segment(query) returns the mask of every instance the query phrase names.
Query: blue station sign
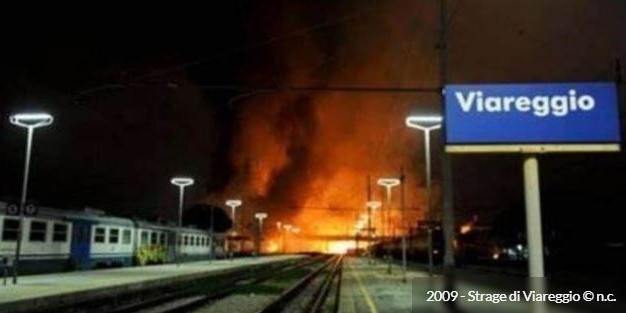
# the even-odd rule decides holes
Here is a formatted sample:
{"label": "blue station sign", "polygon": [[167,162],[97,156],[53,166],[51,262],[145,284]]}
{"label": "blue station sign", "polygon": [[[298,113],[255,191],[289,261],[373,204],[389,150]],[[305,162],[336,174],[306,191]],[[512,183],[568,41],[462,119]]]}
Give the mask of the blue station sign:
{"label": "blue station sign", "polygon": [[619,149],[620,133],[618,104],[616,88],[613,83],[595,82],[589,83],[509,84],[467,85],[446,85],[445,90],[445,113],[446,147],[455,146],[490,145],[496,146],[531,145],[604,145],[609,144]]}

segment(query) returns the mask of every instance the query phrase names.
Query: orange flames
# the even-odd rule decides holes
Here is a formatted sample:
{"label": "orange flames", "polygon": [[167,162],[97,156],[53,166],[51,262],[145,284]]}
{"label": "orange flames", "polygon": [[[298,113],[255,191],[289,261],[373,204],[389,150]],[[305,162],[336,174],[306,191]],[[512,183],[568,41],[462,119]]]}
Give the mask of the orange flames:
{"label": "orange flames", "polygon": [[[400,219],[400,188],[394,188],[390,205],[391,227],[399,234],[403,220],[413,226],[423,213],[421,208],[425,207],[422,134],[404,126],[405,117],[415,111],[433,113],[438,102],[436,95],[361,93],[278,93],[253,94],[236,103],[238,113],[231,162],[237,172],[225,190],[219,194],[210,195],[209,200],[219,202],[236,195],[244,200],[242,211],[250,221],[255,211],[268,211],[265,230],[265,249],[299,251],[305,250],[340,251],[352,244],[339,237],[354,236],[358,216],[367,212],[365,205],[367,198],[366,180],[369,173],[372,179],[372,198],[385,203],[383,189],[375,184],[377,178],[383,176],[398,177],[403,166],[406,174],[405,201],[407,210],[405,219]],[[436,84],[432,80],[435,73],[432,37],[416,37],[411,27],[416,19],[423,23],[426,13],[416,9],[413,13],[404,6],[381,7],[376,13],[364,13],[362,17],[332,29],[325,35],[314,33],[271,46],[282,80],[293,85],[365,85],[410,87]],[[306,24],[297,18],[298,4],[286,4],[285,15],[281,29],[300,29]],[[302,233],[285,235],[274,225],[278,220],[301,227]],[[375,212],[373,222],[380,235],[380,212]],[[261,65],[247,69],[251,74],[266,69]],[[258,84],[258,77],[250,77],[249,82]],[[340,37],[340,43],[332,42],[333,35]],[[334,236],[330,243],[322,236]]]}

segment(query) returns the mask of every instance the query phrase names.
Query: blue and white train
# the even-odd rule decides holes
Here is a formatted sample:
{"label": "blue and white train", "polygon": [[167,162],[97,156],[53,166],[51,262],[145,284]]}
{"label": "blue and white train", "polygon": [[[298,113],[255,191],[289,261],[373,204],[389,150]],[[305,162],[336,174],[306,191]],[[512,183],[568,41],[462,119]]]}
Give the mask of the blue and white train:
{"label": "blue and white train", "polygon": [[[20,274],[53,272],[72,270],[82,270],[98,268],[167,263],[175,262],[177,242],[180,250],[178,257],[183,261],[209,259],[212,245],[215,258],[224,257],[224,233],[214,233],[212,242],[210,232],[194,228],[180,228],[180,235],[176,237],[178,227],[132,219],[109,216],[100,211],[86,209],[85,211],[66,211],[49,208],[40,208],[35,216],[24,216],[24,224],[22,230],[22,242],[19,267]],[[0,259],[10,260],[14,258],[18,234],[19,217],[6,214],[6,203],[0,201]]]}

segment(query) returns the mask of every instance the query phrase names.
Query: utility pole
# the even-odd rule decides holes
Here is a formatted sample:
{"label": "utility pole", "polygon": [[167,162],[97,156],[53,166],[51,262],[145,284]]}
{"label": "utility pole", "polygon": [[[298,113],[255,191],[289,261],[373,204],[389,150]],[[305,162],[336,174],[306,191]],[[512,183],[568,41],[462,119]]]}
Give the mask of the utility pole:
{"label": "utility pole", "polygon": [[211,205],[210,210],[210,241],[209,258],[210,262],[214,259],[215,247],[214,228],[214,207],[215,206]]}
{"label": "utility pole", "polygon": [[370,264],[373,264],[373,255],[372,246],[373,242],[372,217],[372,209],[369,204],[371,200],[371,178],[369,174],[367,176],[366,188],[367,190],[367,200],[366,205],[368,212],[368,220],[367,225],[368,229],[367,233],[368,237],[368,243],[367,250],[370,257],[369,260]]}
{"label": "utility pole", "polygon": [[[441,148],[443,201],[442,204],[442,216],[441,216],[444,241],[444,258],[443,262],[444,268],[444,272],[449,274],[454,268],[455,263],[454,256],[454,247],[453,245],[455,233],[453,190],[451,163],[450,156],[445,151],[445,137],[446,139],[445,125],[446,121],[444,117],[443,122]],[[446,0],[440,0],[440,34],[438,46],[439,52],[439,73],[441,90],[439,96],[442,113],[445,118],[445,96],[443,89],[447,82],[447,19]]]}
{"label": "utility pole", "polygon": [[401,218],[402,220],[400,224],[402,228],[400,228],[402,239],[402,255],[403,277],[403,282],[406,283],[407,281],[407,245],[406,238],[407,234],[405,209],[405,178],[404,169],[402,166],[400,175],[401,209]]}

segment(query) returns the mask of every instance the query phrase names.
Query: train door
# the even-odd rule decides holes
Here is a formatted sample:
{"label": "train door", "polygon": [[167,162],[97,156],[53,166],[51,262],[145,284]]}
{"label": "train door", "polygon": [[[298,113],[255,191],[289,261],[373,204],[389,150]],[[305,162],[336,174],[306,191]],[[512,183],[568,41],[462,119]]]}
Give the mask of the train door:
{"label": "train door", "polygon": [[75,221],[73,227],[71,249],[71,256],[73,265],[77,269],[89,269],[90,261],[91,228],[93,223],[86,221]]}
{"label": "train door", "polygon": [[166,262],[171,263],[175,262],[176,260],[177,238],[177,232],[175,231],[166,231],[167,233],[167,237],[168,239],[166,247]]}

